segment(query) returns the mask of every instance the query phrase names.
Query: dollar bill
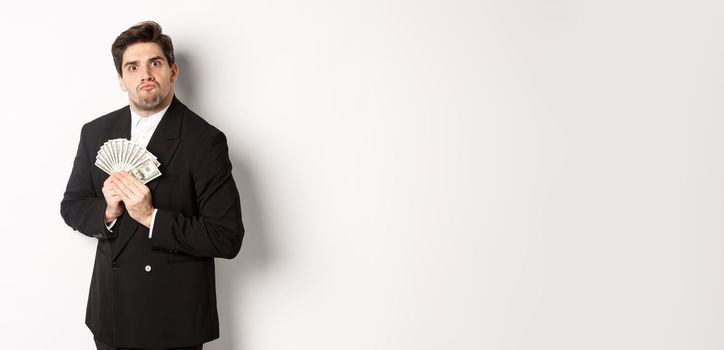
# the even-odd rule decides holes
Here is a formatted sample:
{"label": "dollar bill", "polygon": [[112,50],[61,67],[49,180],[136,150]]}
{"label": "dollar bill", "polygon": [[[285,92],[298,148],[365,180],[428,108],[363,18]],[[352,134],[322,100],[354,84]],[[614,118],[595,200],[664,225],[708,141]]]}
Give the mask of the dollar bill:
{"label": "dollar bill", "polygon": [[161,176],[161,173],[157,167],[153,160],[148,160],[140,166],[131,170],[130,173],[139,180],[145,184],[158,177]]}
{"label": "dollar bill", "polygon": [[157,159],[157,157],[140,145],[127,139],[120,138],[106,141],[97,152],[95,165],[102,170],[110,175],[119,171],[127,171],[145,184],[161,176],[160,168],[160,163]]}

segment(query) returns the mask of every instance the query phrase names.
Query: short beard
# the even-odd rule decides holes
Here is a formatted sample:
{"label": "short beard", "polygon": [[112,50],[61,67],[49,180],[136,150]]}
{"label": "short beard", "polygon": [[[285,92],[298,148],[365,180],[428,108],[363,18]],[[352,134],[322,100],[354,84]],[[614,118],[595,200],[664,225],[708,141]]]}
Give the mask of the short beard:
{"label": "short beard", "polygon": [[144,97],[140,96],[138,101],[136,104],[139,109],[147,111],[151,111],[155,109],[159,106],[161,102],[161,98],[158,93],[154,93],[149,96]]}

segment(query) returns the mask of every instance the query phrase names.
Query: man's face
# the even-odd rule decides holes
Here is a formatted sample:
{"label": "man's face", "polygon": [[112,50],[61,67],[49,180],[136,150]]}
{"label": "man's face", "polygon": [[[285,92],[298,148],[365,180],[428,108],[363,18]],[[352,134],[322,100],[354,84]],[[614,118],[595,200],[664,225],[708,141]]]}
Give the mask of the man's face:
{"label": "man's face", "polygon": [[123,91],[128,93],[129,102],[135,111],[142,116],[149,116],[163,109],[171,102],[174,92],[174,83],[178,77],[178,67],[175,63],[170,67],[161,48],[158,44],[150,42],[133,44],[127,47],[123,54],[121,67],[122,73],[119,77],[120,86]]}

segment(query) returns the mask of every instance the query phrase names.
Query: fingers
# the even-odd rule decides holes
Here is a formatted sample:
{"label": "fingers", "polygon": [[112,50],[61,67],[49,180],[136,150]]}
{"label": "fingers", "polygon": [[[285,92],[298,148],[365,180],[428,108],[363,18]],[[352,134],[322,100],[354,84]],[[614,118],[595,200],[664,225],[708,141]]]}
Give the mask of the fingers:
{"label": "fingers", "polygon": [[132,175],[126,172],[114,173],[110,178],[110,182],[116,190],[116,192],[124,202],[130,201],[135,202],[140,201],[150,193],[149,189],[141,182]]}
{"label": "fingers", "polygon": [[117,204],[122,201],[121,196],[120,198],[119,191],[116,185],[112,182],[110,176],[104,183],[102,190],[102,192],[106,200],[110,204]]}
{"label": "fingers", "polygon": [[116,194],[122,201],[130,217],[149,228],[152,214],[154,209],[149,188],[132,175],[126,172],[113,173],[109,179],[108,186],[108,192]]}
{"label": "fingers", "polygon": [[103,191],[104,196],[107,202],[112,203],[116,203],[121,201],[122,200],[120,196],[115,189],[116,188],[112,188],[108,187],[110,188],[104,188]]}
{"label": "fingers", "polygon": [[112,179],[111,182],[117,191],[116,193],[125,201],[126,201],[132,197],[134,193],[131,188],[123,182],[120,176],[119,177],[117,173],[112,175]]}
{"label": "fingers", "polygon": [[143,193],[146,186],[136,178],[132,175],[126,172],[121,172],[114,174],[115,177],[114,182],[118,183],[119,187],[128,193],[129,192],[135,194],[139,193]]}

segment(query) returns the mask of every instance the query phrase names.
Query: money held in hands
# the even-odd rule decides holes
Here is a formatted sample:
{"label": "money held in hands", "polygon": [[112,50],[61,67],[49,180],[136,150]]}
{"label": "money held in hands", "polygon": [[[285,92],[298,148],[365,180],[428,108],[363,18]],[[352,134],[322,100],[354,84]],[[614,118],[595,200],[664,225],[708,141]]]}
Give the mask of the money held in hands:
{"label": "money held in hands", "polygon": [[140,145],[127,139],[120,138],[107,141],[99,150],[97,154],[95,165],[110,175],[119,171],[127,171],[145,184],[162,175],[158,168],[160,164],[155,156]]}

